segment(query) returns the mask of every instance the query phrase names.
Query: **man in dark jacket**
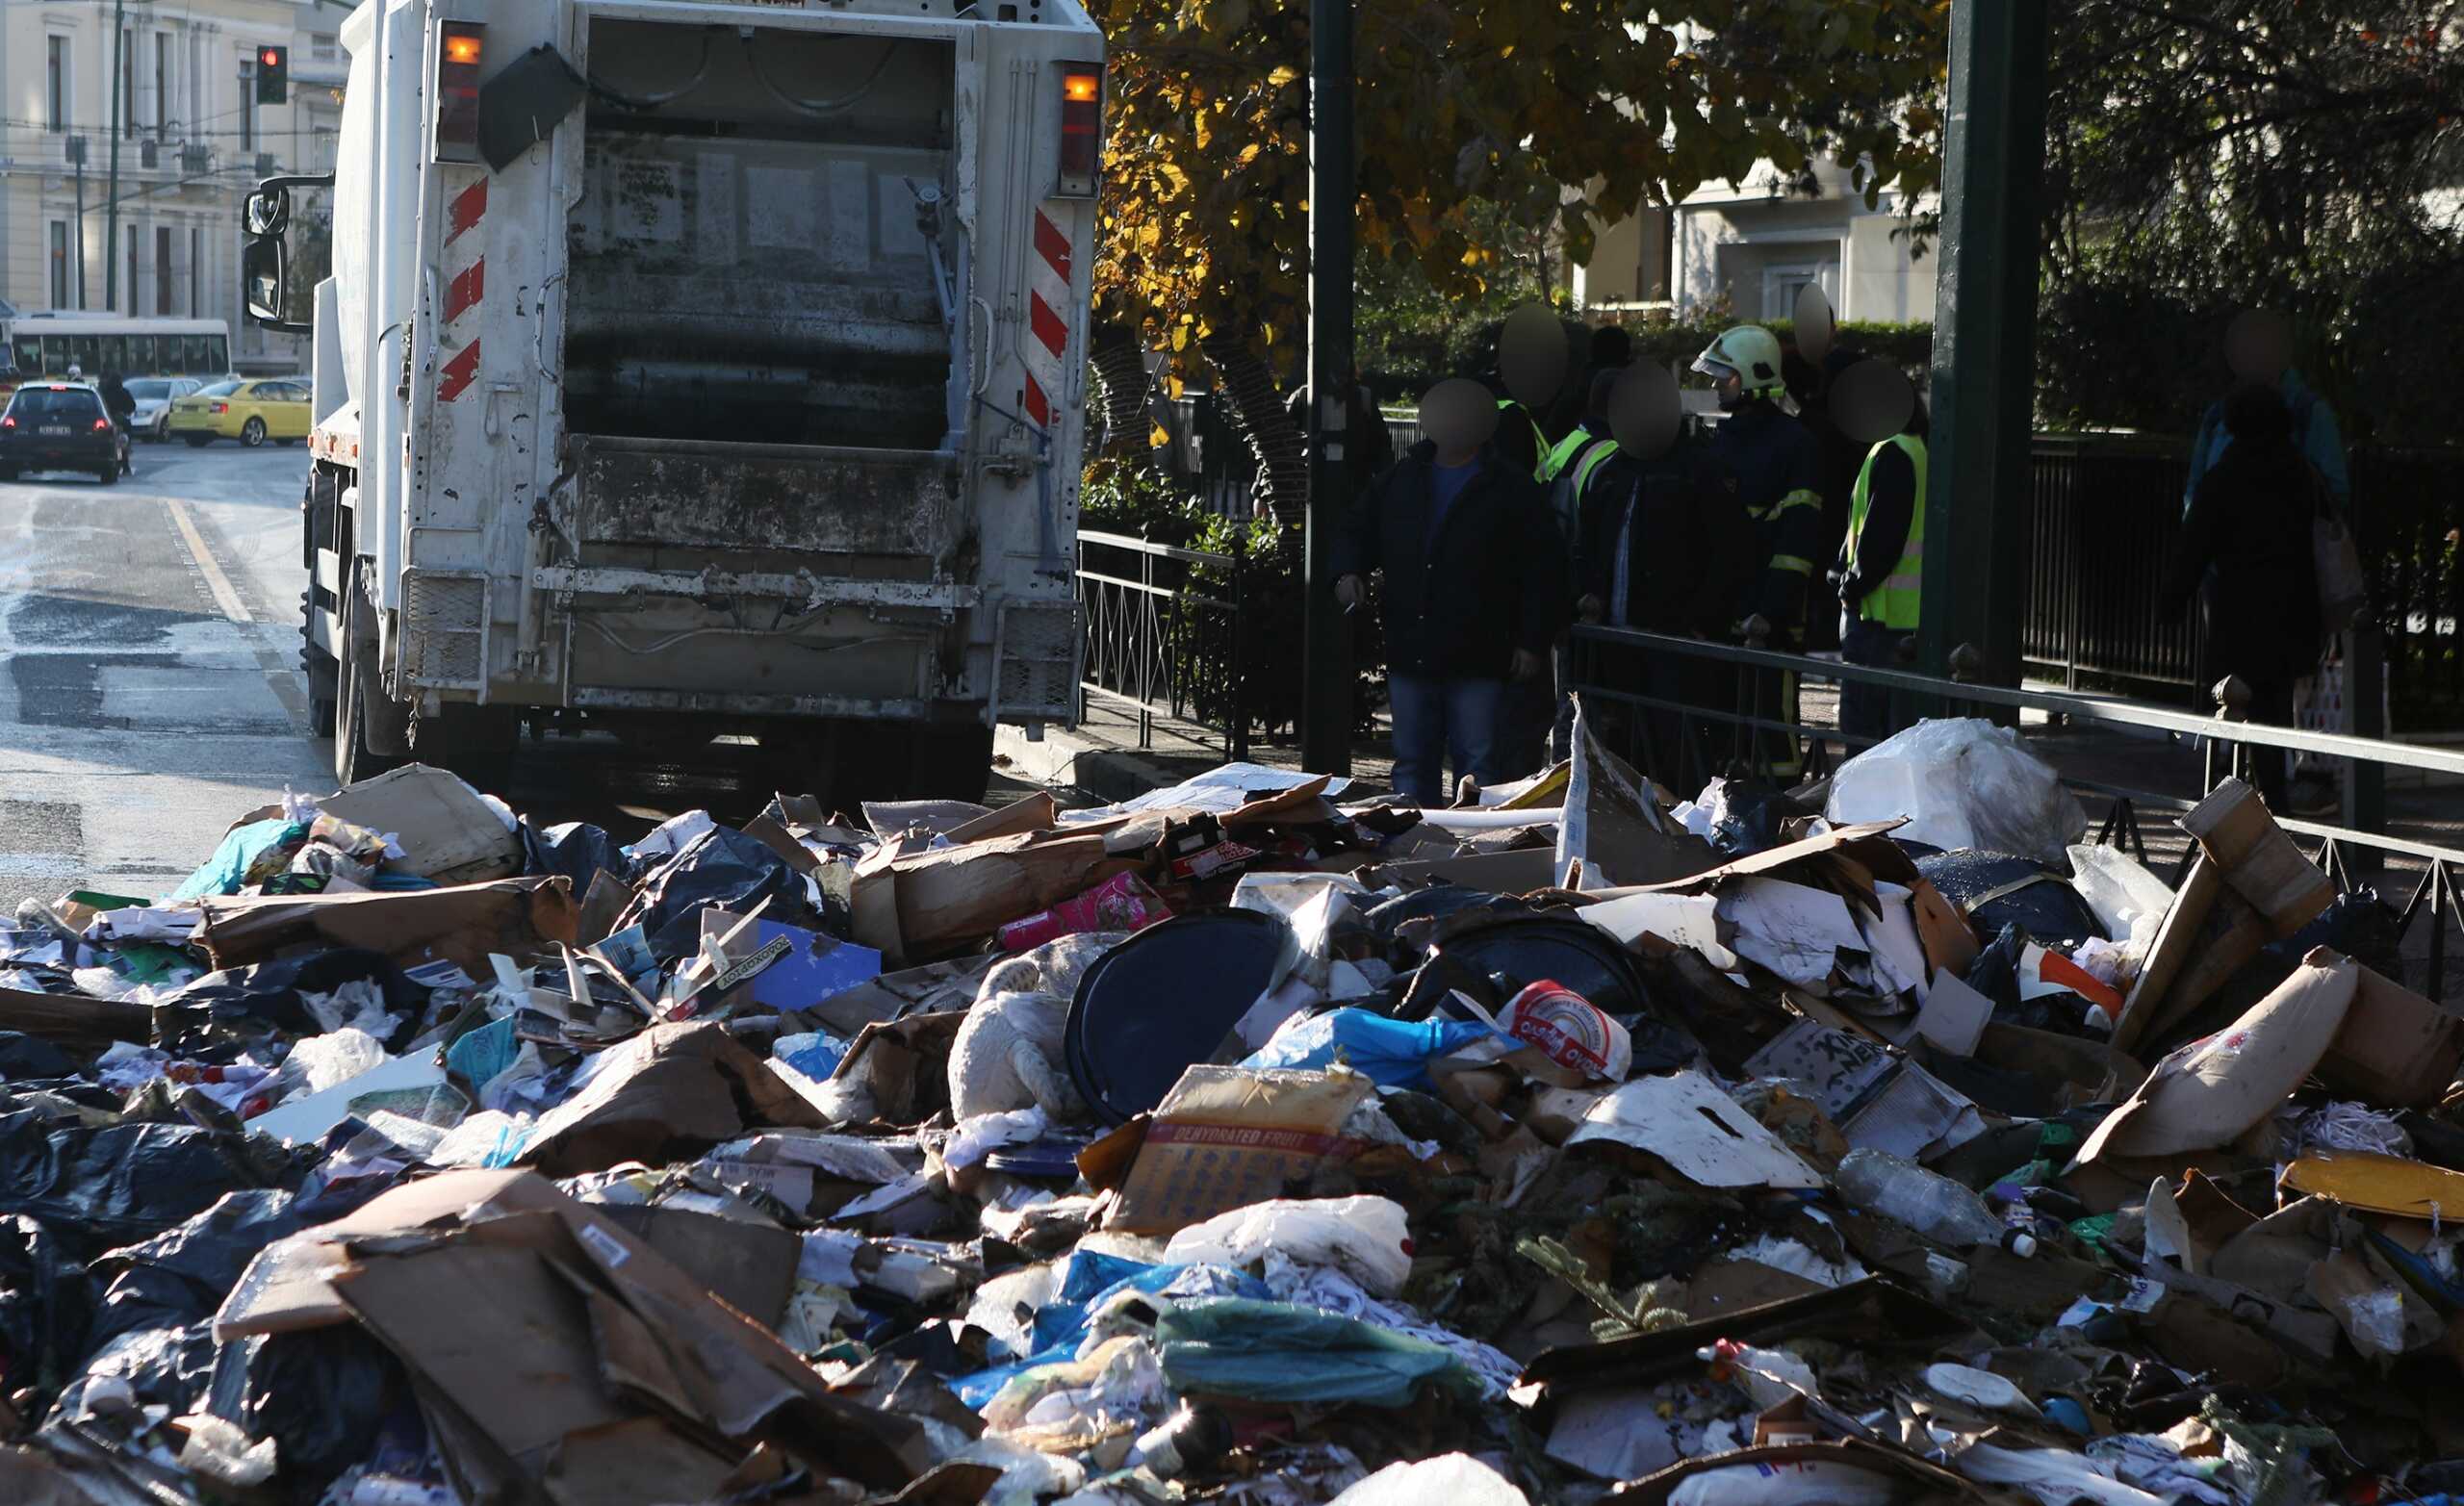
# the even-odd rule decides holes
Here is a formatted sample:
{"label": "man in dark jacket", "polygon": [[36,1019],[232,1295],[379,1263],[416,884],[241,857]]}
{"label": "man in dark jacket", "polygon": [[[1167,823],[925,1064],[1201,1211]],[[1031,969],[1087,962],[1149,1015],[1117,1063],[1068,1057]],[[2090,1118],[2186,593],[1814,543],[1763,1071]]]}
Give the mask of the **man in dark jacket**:
{"label": "man in dark jacket", "polygon": [[1489,443],[1498,423],[1495,400],[1475,381],[1449,381],[1432,390],[1421,407],[1424,440],[1363,496],[1336,547],[1337,599],[1349,610],[1365,599],[1368,574],[1383,571],[1382,607],[1399,795],[1429,805],[1445,803],[1441,759],[1450,759],[1456,780],[1469,774],[1484,784],[1505,776],[1494,766],[1492,750],[1505,682],[1537,677],[1565,617],[1567,568],[1562,546],[1529,473],[1501,457]]}
{"label": "man in dark jacket", "polygon": [[[1661,369],[1635,370],[1630,389],[1611,396],[1618,409],[1619,452],[1604,462],[1582,498],[1577,547],[1578,615],[1586,622],[1712,640],[1723,637],[1757,564],[1756,539],[1742,504],[1736,475],[1698,432],[1679,421],[1676,385]],[[1675,711],[1647,710],[1645,771],[1674,785],[1707,777],[1718,769],[1713,747],[1732,741],[1725,726],[1694,719],[1690,754],[1679,745],[1682,721]],[[1640,693],[1657,700],[1714,709],[1733,702],[1733,673],[1709,661],[1658,652],[1642,658]]]}
{"label": "man in dark jacket", "polygon": [[[2293,681],[2316,661],[2322,632],[2312,526],[2323,484],[2306,461],[2293,431],[2292,412],[2277,386],[2252,382],[2237,388],[2226,399],[2222,418],[2232,442],[2198,481],[2160,602],[2168,612],[2181,612],[2203,583],[2202,657],[2212,675],[2243,678],[2252,693],[2248,719],[2259,724],[2291,725]],[[2260,749],[2253,753],[2253,781],[2272,809],[2283,810],[2286,792],[2285,757],[2279,751]]]}

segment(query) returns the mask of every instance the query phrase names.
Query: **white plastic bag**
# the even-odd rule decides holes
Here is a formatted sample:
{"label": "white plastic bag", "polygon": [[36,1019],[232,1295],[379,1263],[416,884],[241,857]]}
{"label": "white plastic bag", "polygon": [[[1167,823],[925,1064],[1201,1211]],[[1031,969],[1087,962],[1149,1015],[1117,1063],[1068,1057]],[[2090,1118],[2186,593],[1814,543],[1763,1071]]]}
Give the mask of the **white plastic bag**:
{"label": "white plastic bag", "polygon": [[286,1103],[332,1088],[384,1063],[388,1059],[380,1044],[363,1030],[346,1028],[299,1040],[285,1062],[284,1077],[295,1078],[303,1085],[287,1095]]}
{"label": "white plastic bag", "polygon": [[2062,863],[2066,848],[2086,834],[2086,813],[2050,766],[2025,749],[2015,731],[1977,718],[1925,720],[1846,761],[1835,777],[1825,814],[1835,825],[1908,817],[1894,836],[1946,850],[1971,848]]}
{"label": "white plastic bag", "polygon": [[1398,1294],[1410,1275],[1409,1236],[1404,1209],[1378,1195],[1333,1199],[1271,1200],[1238,1209],[1180,1231],[1171,1239],[1164,1256],[1167,1264],[1244,1265],[1272,1250],[1299,1264],[1339,1268],[1375,1295]]}
{"label": "white plastic bag", "polygon": [[1328,1506],[1527,1506],[1527,1497],[1516,1486],[1472,1456],[1454,1453],[1419,1461],[1394,1463],[1338,1494]]}

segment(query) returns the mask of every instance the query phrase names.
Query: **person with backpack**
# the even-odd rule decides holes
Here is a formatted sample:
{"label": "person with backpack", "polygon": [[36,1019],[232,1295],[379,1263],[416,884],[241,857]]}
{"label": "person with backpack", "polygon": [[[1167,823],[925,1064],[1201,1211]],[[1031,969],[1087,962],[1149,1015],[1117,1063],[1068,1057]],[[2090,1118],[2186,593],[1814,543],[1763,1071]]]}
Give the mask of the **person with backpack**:
{"label": "person with backpack", "polygon": [[[2196,594],[2201,600],[2200,648],[2208,676],[2240,677],[2251,692],[2247,719],[2264,725],[2292,725],[2294,682],[2315,663],[2322,625],[2311,528],[2319,493],[2295,436],[2293,414],[2277,385],[2250,381],[2239,387],[2225,399],[2223,421],[2231,441],[2199,480],[2159,603],[2167,616],[2182,613]],[[2283,812],[2288,792],[2284,757],[2263,748],[2252,756],[2252,780],[2271,809]]]}
{"label": "person with backpack", "polygon": [[[2282,315],[2255,307],[2239,313],[2228,327],[2225,342],[2226,362],[2236,383],[2259,383],[2276,388],[2287,405],[2292,442],[2333,515],[2350,528],[2353,514],[2348,458],[2336,414],[2292,364],[2292,328]],[[2327,624],[2330,628],[2295,685],[2294,724],[2316,730],[2348,732],[2356,694],[2347,638],[2339,624]],[[2220,399],[2205,409],[2194,435],[2186,472],[2184,508],[2186,516],[2199,484],[2235,443]],[[2314,814],[2332,812],[2338,805],[2337,785],[2348,761],[2302,756],[2287,798],[2291,808]],[[2219,676],[2205,673],[2209,684]]]}

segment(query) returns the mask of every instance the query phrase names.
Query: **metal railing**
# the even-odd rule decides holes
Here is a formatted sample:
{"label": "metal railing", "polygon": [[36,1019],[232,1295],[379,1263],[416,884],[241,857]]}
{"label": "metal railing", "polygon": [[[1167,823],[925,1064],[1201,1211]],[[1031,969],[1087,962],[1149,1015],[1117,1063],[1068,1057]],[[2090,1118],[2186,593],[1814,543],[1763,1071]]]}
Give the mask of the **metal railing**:
{"label": "metal railing", "polygon": [[[1573,629],[1574,682],[1606,743],[1641,771],[1681,793],[1699,789],[1714,776],[1816,777],[1875,740],[1781,714],[1780,677],[1870,687],[1893,698],[1892,727],[1905,727],[1916,716],[1980,715],[2012,722],[2027,710],[2046,714],[2067,727],[2098,726],[2204,739],[2203,792],[2230,774],[2246,773],[2252,755],[2303,754],[2349,762],[2356,775],[2355,827],[2278,816],[2282,830],[2318,842],[2312,859],[2343,886],[2378,872],[2388,855],[2422,864],[2423,874],[2400,914],[2400,935],[2426,910],[2428,918],[2428,995],[2444,991],[2446,931],[2464,924],[2464,851],[2395,835],[2385,830],[2382,793],[2388,769],[2464,779],[2464,753],[2211,717],[2152,703],[2007,687],[1624,628],[1578,625]],[[2112,801],[2096,840],[2146,852],[2140,815],[2186,811],[2194,802],[2178,795],[2064,776],[2070,788]],[[1964,645],[1952,655],[1962,674],[1982,658]]]}
{"label": "metal railing", "polygon": [[1243,674],[1245,556],[1171,547],[1130,535],[1083,530],[1078,533],[1077,586],[1086,636],[1080,697],[1098,696],[1136,709],[1141,750],[1153,748],[1154,721],[1159,715],[1209,727],[1223,734],[1227,757],[1237,761],[1247,756],[1249,730]]}

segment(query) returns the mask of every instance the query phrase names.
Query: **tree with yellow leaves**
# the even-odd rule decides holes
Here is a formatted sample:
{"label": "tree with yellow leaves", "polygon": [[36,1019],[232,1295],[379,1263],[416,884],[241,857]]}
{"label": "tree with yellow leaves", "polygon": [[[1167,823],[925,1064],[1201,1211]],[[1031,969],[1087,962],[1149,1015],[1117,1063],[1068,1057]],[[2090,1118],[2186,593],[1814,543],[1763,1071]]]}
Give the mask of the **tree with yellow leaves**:
{"label": "tree with yellow leaves", "polygon": [[[1796,169],[1820,151],[1856,164],[1868,193],[1893,181],[1917,191],[1933,185],[1947,5],[1936,0],[1357,0],[1357,254],[1414,262],[1440,294],[1477,295],[1494,253],[1465,235],[1460,206],[1511,197],[1538,221],[1556,215],[1568,255],[1585,260],[1595,224],[1619,221],[1646,203],[1671,204],[1706,182],[1743,178],[1759,159]],[[1168,385],[1210,361],[1268,472],[1270,505],[1292,517],[1304,467],[1274,390],[1298,370],[1306,310],[1309,7],[1305,0],[1090,0],[1110,42],[1109,136],[1095,300],[1115,342],[1112,361],[1099,357],[1116,433],[1135,417],[1140,350],[1167,350]],[[1567,186],[1557,199],[1529,202],[1532,183]]]}

